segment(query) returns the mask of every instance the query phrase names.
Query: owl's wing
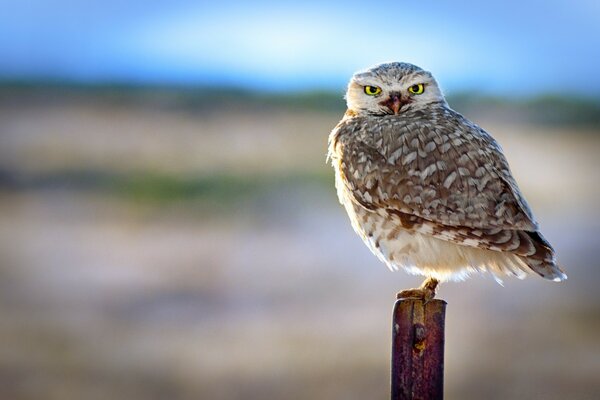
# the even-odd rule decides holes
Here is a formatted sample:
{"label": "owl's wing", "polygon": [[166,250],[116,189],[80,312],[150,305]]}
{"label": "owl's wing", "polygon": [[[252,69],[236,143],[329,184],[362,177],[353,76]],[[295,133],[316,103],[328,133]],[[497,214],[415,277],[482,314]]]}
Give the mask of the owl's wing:
{"label": "owl's wing", "polygon": [[[408,123],[401,119],[386,118],[374,129],[370,129],[358,118],[340,124],[331,144],[333,148],[330,152],[337,155],[334,161],[344,184],[353,201],[370,210],[384,210],[398,216],[404,227],[464,245],[500,251],[507,251],[521,256],[538,260],[540,264],[555,264],[554,253],[549,243],[537,232],[538,226],[525,200],[521,195],[500,147],[489,134],[457,113],[449,111],[438,120],[432,119],[430,115],[418,114]],[[540,266],[538,274],[553,279],[554,274],[550,266]]]}
{"label": "owl's wing", "polygon": [[487,228],[494,227],[535,231],[538,227],[528,205],[520,193],[499,145],[489,134],[457,113],[445,114],[443,123],[430,118],[417,118],[409,123],[392,119],[386,120],[366,134],[356,134],[366,128],[356,121],[340,125],[336,143],[340,157],[340,172],[344,175],[347,187],[357,202],[367,208],[387,208],[414,215],[449,226],[461,226],[475,228]]}

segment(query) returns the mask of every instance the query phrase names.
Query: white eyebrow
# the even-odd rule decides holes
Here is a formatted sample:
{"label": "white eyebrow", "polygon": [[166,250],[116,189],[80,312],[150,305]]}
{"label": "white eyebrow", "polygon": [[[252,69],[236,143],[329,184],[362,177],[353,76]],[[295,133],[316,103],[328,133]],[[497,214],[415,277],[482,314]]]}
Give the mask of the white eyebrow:
{"label": "white eyebrow", "polygon": [[401,79],[401,82],[406,82],[407,80],[411,80],[419,78],[423,80],[424,81],[420,83],[429,82],[430,82],[432,77],[430,76],[432,75],[423,71],[419,71],[405,76]]}
{"label": "white eyebrow", "polygon": [[362,75],[353,77],[353,81],[360,84],[366,83],[373,80],[373,75],[369,74],[364,74]]}

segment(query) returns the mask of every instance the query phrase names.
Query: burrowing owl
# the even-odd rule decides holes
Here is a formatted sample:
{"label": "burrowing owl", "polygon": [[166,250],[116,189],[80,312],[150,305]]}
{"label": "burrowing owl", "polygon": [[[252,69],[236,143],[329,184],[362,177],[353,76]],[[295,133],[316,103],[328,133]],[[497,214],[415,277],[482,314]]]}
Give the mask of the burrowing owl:
{"label": "burrowing owl", "polygon": [[335,180],[339,199],[349,215],[353,227],[370,249],[392,270],[401,269],[428,277],[420,288],[401,292],[402,296],[433,298],[438,281],[461,280],[478,271],[489,271],[498,279],[505,274],[522,278],[532,271],[545,278],[557,281],[565,280],[566,276],[557,265],[554,250],[539,232],[539,226],[512,176],[507,162],[498,143],[485,131],[449,107],[433,75],[414,65],[406,63],[385,63],[355,74],[350,81],[346,95],[348,110],[329,136],[329,155],[335,170]]}

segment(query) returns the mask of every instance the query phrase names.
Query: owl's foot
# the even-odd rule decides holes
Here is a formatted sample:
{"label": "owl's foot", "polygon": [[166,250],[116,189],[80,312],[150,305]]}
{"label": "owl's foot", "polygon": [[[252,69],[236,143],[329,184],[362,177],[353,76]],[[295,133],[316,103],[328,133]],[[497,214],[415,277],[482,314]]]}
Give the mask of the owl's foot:
{"label": "owl's foot", "polygon": [[408,289],[402,291],[397,294],[397,299],[418,299],[423,300],[427,302],[431,300],[435,297],[437,289],[439,282],[438,280],[430,277],[431,278],[427,278],[419,288]]}

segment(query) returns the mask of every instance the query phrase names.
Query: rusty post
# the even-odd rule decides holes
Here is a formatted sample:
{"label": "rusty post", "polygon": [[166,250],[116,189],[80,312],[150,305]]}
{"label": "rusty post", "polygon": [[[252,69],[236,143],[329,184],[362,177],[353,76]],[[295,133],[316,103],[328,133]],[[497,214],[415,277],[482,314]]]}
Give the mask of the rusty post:
{"label": "rusty post", "polygon": [[446,306],[446,301],[436,299],[426,302],[416,299],[398,299],[395,304],[393,314],[391,381],[391,400],[443,400],[444,341],[445,310]]}

